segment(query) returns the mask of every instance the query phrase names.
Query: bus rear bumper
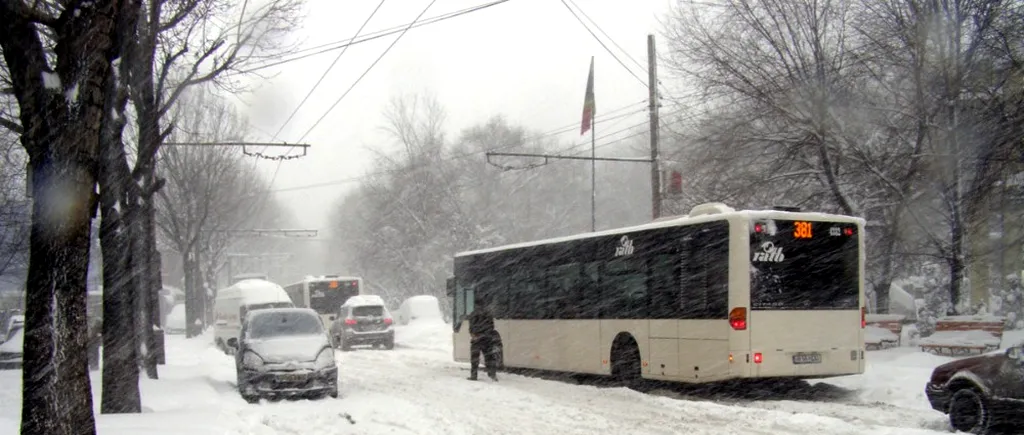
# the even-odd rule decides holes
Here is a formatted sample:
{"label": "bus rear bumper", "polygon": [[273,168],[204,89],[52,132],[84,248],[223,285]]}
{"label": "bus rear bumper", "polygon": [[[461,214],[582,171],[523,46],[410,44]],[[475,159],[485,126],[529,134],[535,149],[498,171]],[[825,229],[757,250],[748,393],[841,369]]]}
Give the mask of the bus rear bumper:
{"label": "bus rear bumper", "polygon": [[754,351],[733,359],[733,373],[741,378],[792,378],[811,379],[863,374],[865,366],[863,349],[855,349],[848,348],[823,351],[793,351],[777,350],[762,352]]}

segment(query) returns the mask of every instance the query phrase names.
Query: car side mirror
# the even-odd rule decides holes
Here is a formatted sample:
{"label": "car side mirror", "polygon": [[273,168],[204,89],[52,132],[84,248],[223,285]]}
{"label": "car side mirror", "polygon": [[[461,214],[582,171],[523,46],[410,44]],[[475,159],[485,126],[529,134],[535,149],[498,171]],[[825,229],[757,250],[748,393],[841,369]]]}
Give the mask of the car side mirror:
{"label": "car side mirror", "polygon": [[1016,347],[1011,347],[1006,350],[1006,355],[1008,359],[1018,361],[1016,362],[1021,362],[1023,356],[1024,358],[1024,354],[1022,354],[1022,348],[1018,346],[1014,346]]}
{"label": "car side mirror", "polygon": [[229,338],[227,341],[227,346],[228,346],[237,350],[238,348],[238,342],[237,338]]}

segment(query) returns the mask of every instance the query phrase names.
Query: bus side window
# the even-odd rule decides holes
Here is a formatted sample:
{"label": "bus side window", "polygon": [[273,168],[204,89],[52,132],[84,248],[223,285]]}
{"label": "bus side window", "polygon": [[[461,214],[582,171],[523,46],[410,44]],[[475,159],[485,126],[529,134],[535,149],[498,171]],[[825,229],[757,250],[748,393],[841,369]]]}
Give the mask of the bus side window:
{"label": "bus side window", "polygon": [[649,260],[649,286],[651,294],[649,312],[652,319],[671,319],[679,317],[678,309],[681,297],[677,281],[678,273],[678,264],[674,261],[678,256],[672,252],[652,256]]}
{"label": "bus side window", "polygon": [[547,307],[547,318],[556,319],[574,319],[578,317],[579,306],[578,289],[580,281],[580,265],[576,263],[569,263],[551,267],[547,271]]}
{"label": "bus side window", "polygon": [[648,318],[648,295],[646,266],[642,258],[633,259],[629,257],[621,257],[605,263],[601,276],[602,299],[607,303],[601,307],[602,313],[601,319],[633,319]]}
{"label": "bus side window", "polygon": [[682,296],[680,303],[681,318],[692,319],[718,319],[727,317],[728,303],[728,225],[724,222],[714,222],[697,226],[693,230],[692,236],[684,239],[681,258],[682,270],[681,290]]}
{"label": "bus side window", "polygon": [[582,277],[582,281],[579,289],[578,312],[577,319],[599,319],[601,312],[601,293],[599,267],[600,261],[595,261],[583,264]]}

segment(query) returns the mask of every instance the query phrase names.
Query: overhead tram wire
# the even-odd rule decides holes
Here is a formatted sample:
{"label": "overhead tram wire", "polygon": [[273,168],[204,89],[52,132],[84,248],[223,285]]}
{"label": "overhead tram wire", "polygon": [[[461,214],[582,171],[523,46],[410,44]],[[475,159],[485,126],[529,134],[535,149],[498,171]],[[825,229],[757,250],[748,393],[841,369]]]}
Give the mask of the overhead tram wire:
{"label": "overhead tram wire", "polygon": [[[287,125],[294,117],[321,84],[340,59],[347,51],[351,44],[345,46],[328,67],[302,100],[291,113],[273,136],[275,139],[282,132]],[[376,7],[358,29],[352,39],[356,39],[362,32],[365,27],[380,9],[387,0],[381,0]]]}
{"label": "overhead tram wire", "polygon": [[[272,140],[276,138],[284,129],[308,100],[340,59],[347,51],[349,45],[346,45],[343,50],[339,53],[303,99],[297,106],[274,134]],[[273,192],[273,186],[275,182],[283,163],[284,159],[279,159],[270,180],[268,191],[263,203],[265,203]],[[376,7],[357,30],[352,39],[357,38],[369,22],[381,8],[386,0],[381,0]],[[288,150],[284,156],[286,157],[290,154],[292,150]],[[264,153],[268,147],[265,147],[263,151]],[[301,143],[302,139],[297,142]]]}
{"label": "overhead tram wire", "polygon": [[[348,46],[346,46],[335,58],[303,99],[295,108],[288,117],[271,137],[271,141],[275,140],[304,105],[344,54],[347,52]],[[365,20],[356,32],[352,39],[357,38],[369,22],[381,8],[386,0],[382,0]],[[284,159],[280,159],[277,164],[271,179],[271,187],[276,178]],[[265,153],[269,147],[265,147],[260,153]],[[291,149],[284,155],[287,156],[291,153]]]}
{"label": "overhead tram wire", "polygon": [[423,20],[418,20],[403,25],[375,31],[365,35],[360,39],[352,38],[308,48],[292,53],[293,57],[289,57],[259,65],[238,72],[238,74],[245,74],[289,63],[361,43],[378,39],[398,33],[403,33],[409,29],[424,26],[492,7],[510,0],[497,0],[487,3],[451,12]]}
{"label": "overhead tram wire", "polygon": [[384,51],[353,83],[297,141],[301,143],[330,113],[359,83],[374,67],[402,38],[430,8],[437,0],[432,0],[421,12],[396,38]]}
{"label": "overhead tram wire", "polygon": [[645,87],[650,86],[641,78],[630,68],[601,40],[569,5],[565,0],[560,0],[563,5],[570,11],[574,17],[601,46],[625,69]]}
{"label": "overhead tram wire", "polygon": [[[432,0],[421,12],[396,38],[384,51],[353,83],[332,105],[300,138],[297,142],[301,143],[319,124],[354,88],[372,69],[402,38],[408,30],[412,28],[415,24],[429,9],[437,0]],[[269,186],[273,186],[280,169],[280,163],[272,176]]]}

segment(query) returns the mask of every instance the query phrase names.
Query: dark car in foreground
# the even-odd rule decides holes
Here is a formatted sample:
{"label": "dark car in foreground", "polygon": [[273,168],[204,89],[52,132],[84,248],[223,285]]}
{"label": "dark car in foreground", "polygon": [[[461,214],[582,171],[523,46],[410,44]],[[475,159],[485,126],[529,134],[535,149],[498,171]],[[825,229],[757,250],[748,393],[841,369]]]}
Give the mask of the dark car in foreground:
{"label": "dark car in foreground", "polygon": [[238,350],[235,354],[237,383],[240,394],[246,401],[253,403],[264,397],[309,397],[338,396],[338,371],[332,346],[318,314],[314,310],[303,308],[274,308],[256,310],[248,312],[242,324],[239,339],[230,338],[227,345]]}
{"label": "dark car in foreground", "polygon": [[1019,345],[1002,352],[983,355],[953,361],[935,368],[926,387],[926,394],[932,408],[948,415],[953,430],[984,435],[997,426],[1010,425],[1020,427],[1024,422],[1021,418],[1024,413],[1024,349]]}

